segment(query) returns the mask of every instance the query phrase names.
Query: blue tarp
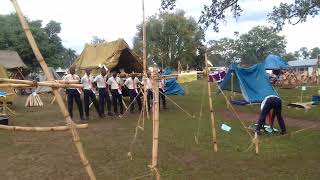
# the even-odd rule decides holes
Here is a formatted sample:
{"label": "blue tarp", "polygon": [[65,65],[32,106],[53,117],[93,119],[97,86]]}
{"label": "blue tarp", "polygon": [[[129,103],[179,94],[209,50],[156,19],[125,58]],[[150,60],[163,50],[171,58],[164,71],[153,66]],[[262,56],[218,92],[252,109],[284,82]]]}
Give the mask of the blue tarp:
{"label": "blue tarp", "polygon": [[265,68],[266,69],[270,70],[285,69],[290,67],[287,62],[280,57],[276,55],[271,54],[267,56],[264,62]]}
{"label": "blue tarp", "polygon": [[232,89],[231,83],[233,77],[233,91],[236,92],[241,93],[246,101],[250,103],[257,103],[262,102],[265,97],[269,95],[278,95],[277,93],[270,83],[267,75],[264,68],[264,64],[257,64],[251,67],[247,68],[239,68],[236,64],[232,64],[229,69],[224,79],[221,83],[220,86],[222,90],[227,90],[231,91]]}
{"label": "blue tarp", "polygon": [[[171,78],[169,79],[165,79],[165,94],[168,95],[184,95],[185,93],[185,91],[184,90],[176,80],[175,78]],[[164,75],[168,75],[172,74],[172,70],[171,69],[167,67],[162,74]]]}

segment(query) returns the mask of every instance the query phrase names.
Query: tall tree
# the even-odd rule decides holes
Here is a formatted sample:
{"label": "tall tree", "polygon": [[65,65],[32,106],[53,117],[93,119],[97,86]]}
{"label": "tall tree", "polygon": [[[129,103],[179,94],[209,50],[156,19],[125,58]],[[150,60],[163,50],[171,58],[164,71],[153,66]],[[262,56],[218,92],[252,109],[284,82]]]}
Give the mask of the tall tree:
{"label": "tall tree", "polygon": [[[195,61],[196,60],[197,50],[201,44],[201,41],[204,40],[204,33],[198,27],[196,21],[192,18],[187,18],[184,11],[179,10],[174,13],[170,13],[164,12],[157,15],[151,16],[148,20],[146,26],[147,32],[147,45],[148,59],[152,61],[149,62],[155,62],[161,66],[172,66],[176,68],[179,60],[183,66],[189,65],[189,66],[197,64]],[[141,55],[142,53],[142,24],[137,27],[138,32],[134,38],[134,51]]]}
{"label": "tall tree", "polygon": [[[11,14],[7,15],[0,15],[0,49],[5,50],[12,50],[17,51],[20,56],[24,61],[28,67],[32,70],[39,68],[39,66],[37,62],[30,46],[24,34],[20,24],[18,18],[15,14]],[[37,42],[40,49],[49,66],[57,67],[59,66],[63,66],[65,60],[65,49],[62,44],[62,42],[58,34],[60,33],[61,29],[60,23],[53,21],[51,21],[43,27],[42,25],[42,21],[38,20],[32,21],[28,20],[29,25],[34,37]]]}
{"label": "tall tree", "polygon": [[[279,7],[274,7],[273,11],[269,15],[269,20],[277,26],[277,30],[281,30],[285,23],[293,24],[293,25],[301,22],[305,22],[308,16],[312,16],[313,17],[319,14],[320,10],[320,0],[296,0],[291,3],[281,3]],[[231,13],[234,18],[239,17],[243,11],[240,3],[244,1],[236,0],[212,0],[210,5],[205,5],[202,11],[201,10],[201,15],[199,21],[203,28],[208,28],[211,24],[214,31],[219,31],[219,23],[227,21],[227,15]],[[161,0],[161,5],[162,9],[168,9],[172,10],[175,6],[176,0]]]}
{"label": "tall tree", "polygon": [[319,54],[320,56],[320,48],[318,47],[316,47],[312,49],[310,53],[310,57],[311,59],[315,59],[318,58]]}
{"label": "tall tree", "polygon": [[301,56],[302,54],[303,59],[308,59],[310,55],[310,54],[307,47],[301,47],[300,50],[299,49]]}
{"label": "tall tree", "polygon": [[91,42],[91,44],[97,44],[106,42],[104,38],[101,38],[97,36],[93,36]]}

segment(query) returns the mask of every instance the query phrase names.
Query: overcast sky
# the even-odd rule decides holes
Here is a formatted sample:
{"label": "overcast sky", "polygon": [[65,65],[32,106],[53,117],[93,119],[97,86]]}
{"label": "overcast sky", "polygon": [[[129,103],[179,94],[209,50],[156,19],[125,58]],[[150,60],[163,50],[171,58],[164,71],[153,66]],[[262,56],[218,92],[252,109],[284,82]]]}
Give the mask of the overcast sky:
{"label": "overcast sky", "polygon": [[[136,27],[142,20],[142,7],[141,0],[118,0],[114,1],[108,0],[18,0],[25,16],[32,20],[43,20],[44,24],[50,20],[54,20],[61,23],[62,29],[60,36],[65,46],[74,49],[79,53],[83,50],[84,44],[90,42],[93,36],[97,36],[110,41],[120,38],[124,38],[132,47],[132,41],[136,31]],[[228,37],[232,38],[235,31],[241,32],[239,34],[245,33],[255,26],[262,25],[270,25],[267,21],[267,14],[272,11],[273,6],[277,6],[281,2],[290,2],[293,0],[239,0],[244,11],[239,19],[235,20],[233,19],[225,24],[221,24],[219,33],[214,32],[209,28],[206,33],[206,40],[216,40],[223,37]],[[287,24],[281,34],[286,36],[288,42],[287,47],[287,51],[292,52],[304,46],[310,49],[314,47],[320,47],[320,37],[318,34],[320,27],[320,16],[314,18],[310,18],[304,23],[294,26]],[[210,4],[211,0],[177,0],[177,8],[184,10],[188,16],[193,16],[197,21],[204,4]],[[160,0],[145,0],[146,15],[149,16],[159,12]],[[0,0],[0,14],[7,14],[15,11],[9,0]]]}

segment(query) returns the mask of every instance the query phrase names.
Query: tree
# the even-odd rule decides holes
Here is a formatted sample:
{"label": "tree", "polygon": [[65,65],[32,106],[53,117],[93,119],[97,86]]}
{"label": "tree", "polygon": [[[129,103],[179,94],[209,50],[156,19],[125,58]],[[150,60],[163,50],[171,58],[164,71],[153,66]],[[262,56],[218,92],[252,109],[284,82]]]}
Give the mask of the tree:
{"label": "tree", "polygon": [[[33,21],[27,19],[31,31],[41,51],[49,66],[56,67],[64,65],[66,55],[65,54],[65,49],[62,44],[62,42],[58,34],[60,33],[61,29],[60,23],[53,21],[51,21],[43,27],[41,20],[37,20]],[[11,14],[7,15],[0,15],[0,49],[5,50],[12,50],[17,51],[20,56],[24,61],[29,68],[33,71],[39,68],[39,65],[36,60],[33,52],[27,40],[20,24],[18,18],[15,14]]]}
{"label": "tree", "polygon": [[[185,68],[188,63],[189,66],[196,65],[197,49],[201,46],[201,42],[204,38],[204,33],[198,27],[196,21],[192,18],[187,18],[184,11],[176,11],[175,13],[171,13],[163,12],[158,15],[154,15],[149,18],[146,25],[147,32],[147,46],[148,58],[151,62],[155,62],[159,65],[164,67],[167,66],[177,67],[179,61]],[[137,27],[138,32],[134,38],[133,46],[134,44],[134,51],[141,55],[142,53],[142,24]]]}
{"label": "tree", "polygon": [[93,36],[91,42],[91,44],[98,44],[106,42],[104,38],[101,38],[97,36]]}
{"label": "tree", "polygon": [[[269,20],[275,24],[277,30],[281,30],[285,23],[293,24],[294,25],[301,22],[305,22],[308,16],[312,16],[313,17],[317,15],[320,11],[320,0],[296,0],[290,4],[286,3],[281,3],[279,7],[274,7],[273,12],[269,14]],[[240,5],[242,1],[238,0],[212,0],[212,3],[209,5],[205,5],[202,11],[201,10],[201,15],[199,21],[203,28],[208,28],[211,24],[214,31],[219,31],[219,24],[226,21],[227,16],[231,11],[232,16],[235,18],[239,17],[243,11]],[[175,6],[176,0],[161,0],[161,6],[163,10],[168,9],[172,10]]]}
{"label": "tree", "polygon": [[310,53],[311,57],[309,58],[314,59],[318,58],[319,54],[320,56],[320,48],[318,47],[316,47],[310,50],[312,51]]}
{"label": "tree", "polygon": [[310,55],[310,54],[307,47],[301,47],[300,50],[299,50],[303,58],[304,59],[308,59]]}
{"label": "tree", "polygon": [[283,55],[283,58],[288,61],[296,60],[299,58],[297,57],[292,53],[291,52],[289,53],[285,53],[287,54]]}
{"label": "tree", "polygon": [[[239,63],[243,65],[248,66],[258,63],[262,62],[266,57],[270,53],[274,54],[281,55],[281,56],[285,54],[286,41],[284,36],[279,36],[272,28],[263,26],[258,26],[253,28],[247,33],[241,35],[236,39],[223,38],[217,41],[209,41],[210,47],[210,52],[221,61],[216,63],[227,65],[227,66],[233,63]],[[221,58],[218,57],[217,54],[221,56]]]}

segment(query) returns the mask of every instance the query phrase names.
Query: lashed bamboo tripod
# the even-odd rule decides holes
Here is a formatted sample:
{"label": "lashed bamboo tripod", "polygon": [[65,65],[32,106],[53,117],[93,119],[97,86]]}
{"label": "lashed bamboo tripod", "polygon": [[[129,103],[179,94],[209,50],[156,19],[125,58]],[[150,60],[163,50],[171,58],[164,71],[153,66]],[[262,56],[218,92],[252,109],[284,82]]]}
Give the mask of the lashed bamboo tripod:
{"label": "lashed bamboo tripod", "polygon": [[[87,158],[86,157],[77,129],[76,125],[72,120],[68,112],[61,96],[57,88],[58,87],[53,87],[53,92],[56,98],[56,101],[60,109],[60,110],[64,117],[67,125],[71,133],[82,163],[85,168],[88,175],[91,180],[95,180],[96,179],[95,175]],[[49,81],[53,81],[54,80],[40,51],[35,41],[28,25],[18,4],[16,0],[11,0],[12,3],[15,9],[25,34],[32,49],[43,71],[47,77]]]}

